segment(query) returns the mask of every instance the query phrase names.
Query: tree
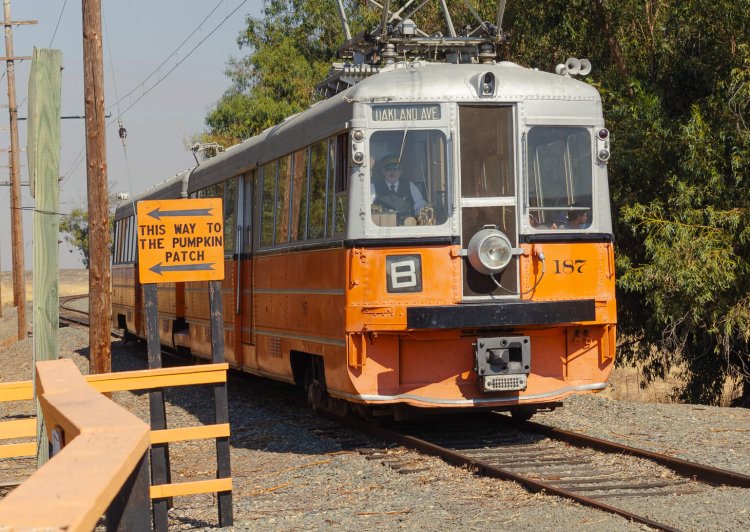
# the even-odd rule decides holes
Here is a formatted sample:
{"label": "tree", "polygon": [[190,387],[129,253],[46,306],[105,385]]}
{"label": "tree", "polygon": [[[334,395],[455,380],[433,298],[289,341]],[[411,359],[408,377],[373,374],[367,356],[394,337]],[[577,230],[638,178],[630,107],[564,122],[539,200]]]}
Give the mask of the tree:
{"label": "tree", "polygon": [[278,123],[288,116],[306,109],[314,101],[314,85],[325,77],[338,46],[343,40],[338,18],[333,11],[333,4],[320,0],[270,0],[265,5],[262,18],[247,17],[247,27],[238,38],[239,49],[248,48],[249,52],[244,58],[230,60],[226,72],[233,84],[205,119],[210,131],[205,139],[230,144],[259,133],[265,129]]}
{"label": "tree", "polygon": [[[727,0],[688,0],[678,3],[665,0],[516,0],[508,2],[503,27],[512,32],[511,42],[501,53],[504,59],[549,71],[570,56],[590,58],[595,68],[586,80],[600,90],[614,148],[609,168],[618,261],[618,307],[621,335],[620,352],[625,362],[644,361],[650,378],[661,376],[677,364],[686,367],[685,386],[679,393],[685,401],[716,403],[726,379],[736,376],[742,383],[742,403],[750,405],[750,71],[750,11],[746,3]],[[251,19],[237,43],[250,54],[229,64],[227,72],[234,84],[207,118],[211,136],[234,141],[248,137],[307,107],[313,100],[313,85],[322,80],[338,45],[343,41],[332,3],[324,0],[269,0],[260,19]],[[376,13],[352,1],[345,4],[354,32],[374,25]],[[472,1],[483,20],[493,20],[497,2],[493,0]],[[437,27],[441,18],[435,9],[427,15]]]}
{"label": "tree", "polygon": [[627,361],[644,360],[650,377],[663,376],[669,368],[684,362],[686,385],[678,394],[688,402],[717,403],[727,377],[740,377],[743,387],[741,403],[750,405],[750,250],[748,246],[750,151],[750,57],[749,52],[750,14],[743,2],[694,0],[677,4],[663,0],[576,1],[539,4],[522,0],[510,3],[508,19],[516,37],[509,50],[510,57],[523,63],[559,61],[569,55],[586,54],[596,66],[590,81],[600,89],[613,142],[613,157],[609,165],[617,241],[619,286],[618,303],[622,343],[620,352]]}
{"label": "tree", "polygon": [[[62,239],[72,247],[70,251],[72,254],[76,250],[80,253],[82,262],[85,268],[89,269],[89,219],[88,212],[82,208],[76,207],[68,214],[62,216],[59,225],[59,231],[64,235]],[[113,207],[117,205],[115,194],[110,192],[109,197],[110,214],[109,217],[109,234],[110,232],[109,246],[110,256],[112,251],[113,234],[114,226],[114,216]]]}
{"label": "tree", "polygon": [[82,262],[85,268],[89,269],[89,249],[88,226],[88,212],[81,208],[74,208],[69,214],[62,216],[58,230],[65,235],[62,239],[74,248],[69,251],[73,253],[75,248],[80,253]]}

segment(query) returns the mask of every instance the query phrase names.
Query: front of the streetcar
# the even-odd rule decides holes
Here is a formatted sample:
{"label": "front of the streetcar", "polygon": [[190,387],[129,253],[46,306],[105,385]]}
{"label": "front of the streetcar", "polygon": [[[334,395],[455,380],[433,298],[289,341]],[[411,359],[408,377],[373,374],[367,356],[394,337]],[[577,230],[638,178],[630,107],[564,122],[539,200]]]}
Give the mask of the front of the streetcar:
{"label": "front of the streetcar", "polygon": [[474,65],[435,65],[412,63],[395,67],[357,86],[350,96],[357,104],[350,132],[351,183],[348,227],[347,340],[350,391],[338,394],[346,399],[373,404],[404,404],[420,407],[450,407],[533,408],[553,405],[571,394],[603,390],[613,363],[615,324],[613,243],[606,169],[610,146],[598,94],[591,86],[566,76],[544,73],[510,64]]}

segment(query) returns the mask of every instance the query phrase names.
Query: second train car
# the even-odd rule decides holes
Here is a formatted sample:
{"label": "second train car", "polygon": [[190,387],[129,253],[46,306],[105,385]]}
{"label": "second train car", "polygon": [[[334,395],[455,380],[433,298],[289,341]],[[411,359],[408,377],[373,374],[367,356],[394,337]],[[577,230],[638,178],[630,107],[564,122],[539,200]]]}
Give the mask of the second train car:
{"label": "second train car", "polygon": [[[137,277],[134,206],[140,199],[218,197],[224,199],[226,276],[222,286],[226,359],[237,369],[306,387],[316,406],[349,405],[372,412],[403,416],[411,409],[505,409],[522,418],[555,405],[570,395],[604,390],[614,362],[616,321],[613,241],[607,175],[610,141],[598,92],[585,82],[504,62],[493,64],[436,64],[417,61],[390,65],[378,73],[144,193],[116,211],[113,277],[113,322],[130,334],[145,337],[142,288]],[[159,328],[162,342],[200,357],[210,357],[208,290],[205,281],[159,285]]]}

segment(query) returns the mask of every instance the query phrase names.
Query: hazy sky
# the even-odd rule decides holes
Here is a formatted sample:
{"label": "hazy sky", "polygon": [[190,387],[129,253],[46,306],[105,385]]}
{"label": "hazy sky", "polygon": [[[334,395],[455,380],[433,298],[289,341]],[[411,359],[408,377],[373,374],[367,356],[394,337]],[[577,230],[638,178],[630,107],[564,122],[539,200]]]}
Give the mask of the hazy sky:
{"label": "hazy sky", "polygon": [[[102,0],[104,43],[105,106],[112,115],[107,121],[107,150],[108,180],[112,190],[135,194],[195,164],[193,156],[185,147],[185,139],[204,129],[204,117],[230,85],[223,71],[228,58],[247,54],[247,49],[239,50],[236,42],[247,15],[259,16],[264,0],[157,0]],[[13,27],[15,56],[31,56],[34,47],[59,49],[63,51],[62,116],[83,115],[82,17],[80,0],[11,0],[11,20],[38,20],[38,24]],[[85,120],[62,120],[60,210],[64,214],[76,207],[86,207]],[[0,187],[0,263],[4,272],[12,268],[9,187]],[[16,62],[16,88],[19,117],[27,117],[26,98],[30,61]],[[32,214],[28,209],[24,211],[25,268],[32,268]],[[60,246],[60,268],[82,267],[77,253],[72,253],[64,244]],[[0,108],[0,149],[10,147],[7,109]],[[123,124],[128,132],[125,150],[117,134],[117,94],[121,100],[119,107]],[[7,104],[7,79],[2,61],[0,88],[0,103]],[[7,157],[0,156],[0,182],[8,181]],[[28,182],[26,149],[21,154],[22,182]],[[30,208],[34,204],[27,187],[23,187],[23,207]],[[26,144],[25,121],[19,121],[19,138],[22,149]],[[226,17],[230,17],[213,34],[209,35]],[[167,74],[179,61],[183,61],[171,74]],[[200,26],[196,33],[180,46]]]}

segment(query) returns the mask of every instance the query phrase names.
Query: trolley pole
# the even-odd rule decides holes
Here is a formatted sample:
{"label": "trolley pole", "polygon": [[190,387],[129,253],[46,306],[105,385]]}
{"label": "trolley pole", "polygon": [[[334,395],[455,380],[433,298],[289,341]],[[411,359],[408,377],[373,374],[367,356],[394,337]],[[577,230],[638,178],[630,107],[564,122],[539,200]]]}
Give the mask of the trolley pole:
{"label": "trolley pole", "polygon": [[18,325],[16,337],[20,340],[27,336],[24,253],[22,217],[21,212],[22,203],[21,196],[20,163],[15,85],[15,74],[14,67],[16,59],[22,59],[14,57],[12,27],[14,23],[11,19],[10,0],[3,0],[6,57],[2,58],[6,61],[6,67],[8,87],[10,139],[11,143],[9,160],[11,184],[11,221],[14,304],[17,308]]}
{"label": "trolley pole", "polygon": [[83,0],[82,6],[83,18],[83,46],[87,171],[89,230],[89,289],[90,323],[89,337],[91,373],[107,373],[111,371],[111,295],[111,271],[108,247],[109,235],[108,217],[109,213],[105,137],[104,93],[101,13],[100,0]]}

